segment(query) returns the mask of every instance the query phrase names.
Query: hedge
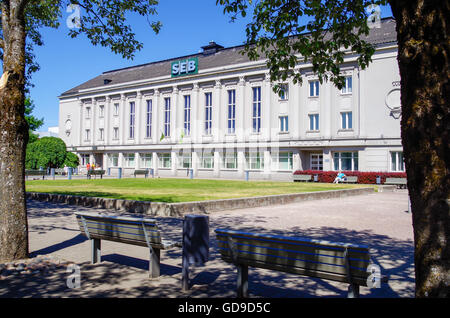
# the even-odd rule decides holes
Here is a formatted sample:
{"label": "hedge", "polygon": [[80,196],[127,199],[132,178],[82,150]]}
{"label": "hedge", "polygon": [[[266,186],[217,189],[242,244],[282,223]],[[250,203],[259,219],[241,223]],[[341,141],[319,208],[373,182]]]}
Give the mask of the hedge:
{"label": "hedge", "polygon": [[[349,171],[341,171],[347,176],[358,176],[358,183],[365,184],[376,184],[376,177],[379,176],[381,177],[381,185],[385,182],[386,178],[406,178],[406,172],[371,172]],[[330,171],[308,170],[298,170],[294,172],[294,175],[318,175],[318,182],[328,183],[332,183],[335,179],[339,171]]]}

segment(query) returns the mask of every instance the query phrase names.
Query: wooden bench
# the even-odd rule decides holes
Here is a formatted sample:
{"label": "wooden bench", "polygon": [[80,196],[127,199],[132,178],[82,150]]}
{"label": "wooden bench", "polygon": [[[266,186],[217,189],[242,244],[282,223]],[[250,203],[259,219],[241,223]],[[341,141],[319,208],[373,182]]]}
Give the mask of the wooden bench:
{"label": "wooden bench", "polygon": [[100,175],[101,180],[103,178],[101,177],[105,174],[105,170],[96,170],[90,169],[89,171],[88,169],[87,175],[87,179],[91,179],[92,174],[93,175],[95,176]]}
{"label": "wooden bench", "polygon": [[312,179],[312,175],[300,175],[302,174],[295,175],[294,173],[293,178],[293,180],[294,182],[299,181],[305,181],[305,182],[313,180]]}
{"label": "wooden bench", "polygon": [[[287,237],[275,235],[269,235],[236,231],[224,229],[216,229],[216,233],[218,241],[218,247],[223,260],[236,265],[238,272],[237,291],[238,297],[248,297],[248,266],[273,270],[347,283],[349,284],[348,297],[359,297],[359,286],[367,286],[373,282],[374,275],[367,271],[373,267],[370,262],[369,250],[367,246],[295,237]],[[388,277],[379,277],[377,283],[386,282]]]}
{"label": "wooden bench", "polygon": [[405,178],[399,178],[393,177],[395,178],[386,178],[384,184],[389,185],[397,185],[398,188],[405,188],[406,190],[407,184],[407,179]]}
{"label": "wooden bench", "polygon": [[340,183],[357,183],[358,179],[358,177],[356,176],[347,176],[343,179],[345,180],[340,181]]}
{"label": "wooden bench", "polygon": [[28,176],[42,176],[42,179],[45,180],[45,177],[47,174],[45,170],[25,170],[25,175],[27,180],[28,180]]}
{"label": "wooden bench", "polygon": [[81,231],[91,242],[92,250],[91,259],[93,264],[101,261],[101,240],[106,240],[119,242],[128,244],[148,247],[150,252],[149,265],[149,278],[156,278],[160,276],[160,251],[174,247],[181,247],[181,243],[171,241],[163,240],[155,219],[151,219],[139,217],[121,216],[109,216],[97,213],[77,212],[75,214]]}
{"label": "wooden bench", "polygon": [[135,170],[134,171],[134,177],[136,178],[137,175],[144,175],[146,179],[148,177],[149,171],[148,169],[137,169]]}

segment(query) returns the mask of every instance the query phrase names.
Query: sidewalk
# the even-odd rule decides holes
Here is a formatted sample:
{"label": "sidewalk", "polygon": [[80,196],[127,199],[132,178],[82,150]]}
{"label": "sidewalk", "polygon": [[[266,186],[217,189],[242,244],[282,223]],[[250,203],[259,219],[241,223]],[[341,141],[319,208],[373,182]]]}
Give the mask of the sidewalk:
{"label": "sidewalk", "polygon": [[[412,219],[408,209],[408,197],[405,189],[391,192],[376,193],[343,198],[311,201],[275,206],[216,212],[210,215],[210,261],[203,267],[194,267],[190,275],[193,286],[188,292],[181,292],[181,248],[161,252],[161,277],[156,280],[148,280],[148,248],[106,241],[102,241],[102,264],[90,265],[90,245],[88,240],[81,235],[73,213],[77,211],[96,211],[90,208],[32,201],[28,201],[30,248],[31,256],[45,256],[52,260],[58,259],[79,265],[81,270],[81,288],[67,288],[67,279],[72,272],[67,272],[67,263],[56,264],[49,270],[33,274],[19,274],[0,277],[0,297],[157,297],[161,298],[184,297],[206,298],[219,297],[235,297],[237,273],[234,267],[222,261],[217,251],[214,229],[222,227],[265,233],[311,237],[334,241],[349,242],[368,245],[377,264],[381,266],[382,274],[390,275],[390,281],[379,289],[361,288],[361,297],[414,297],[414,269]],[[346,297],[347,285],[340,283],[259,269],[249,268],[249,292],[251,297]],[[181,235],[182,219],[157,217],[165,237],[179,239]]]}

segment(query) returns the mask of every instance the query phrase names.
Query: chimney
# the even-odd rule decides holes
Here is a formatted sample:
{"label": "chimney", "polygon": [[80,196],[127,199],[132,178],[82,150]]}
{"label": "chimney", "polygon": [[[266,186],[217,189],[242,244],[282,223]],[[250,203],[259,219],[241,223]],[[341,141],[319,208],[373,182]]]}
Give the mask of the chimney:
{"label": "chimney", "polygon": [[203,55],[209,55],[214,54],[218,51],[224,48],[224,47],[218,44],[213,41],[210,41],[208,45],[200,47],[203,49]]}

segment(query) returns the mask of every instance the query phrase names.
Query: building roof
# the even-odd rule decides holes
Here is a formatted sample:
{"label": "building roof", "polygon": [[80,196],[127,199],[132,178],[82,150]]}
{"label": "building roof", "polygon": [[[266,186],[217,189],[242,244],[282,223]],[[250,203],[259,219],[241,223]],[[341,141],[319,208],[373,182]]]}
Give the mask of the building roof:
{"label": "building roof", "polygon": [[[109,85],[118,84],[155,78],[163,76],[170,75],[171,63],[177,60],[194,57],[198,57],[198,67],[200,70],[243,63],[250,61],[247,55],[239,54],[244,49],[244,45],[227,48],[225,48],[211,41],[208,46],[203,46],[204,52],[145,64],[115,70],[107,71],[96,77],[61,94],[60,98],[77,93],[81,90],[95,88],[103,89]],[[375,46],[391,43],[396,43],[397,39],[396,28],[396,24],[394,18],[382,18],[380,28],[372,28],[368,36],[365,36],[365,40]]]}

